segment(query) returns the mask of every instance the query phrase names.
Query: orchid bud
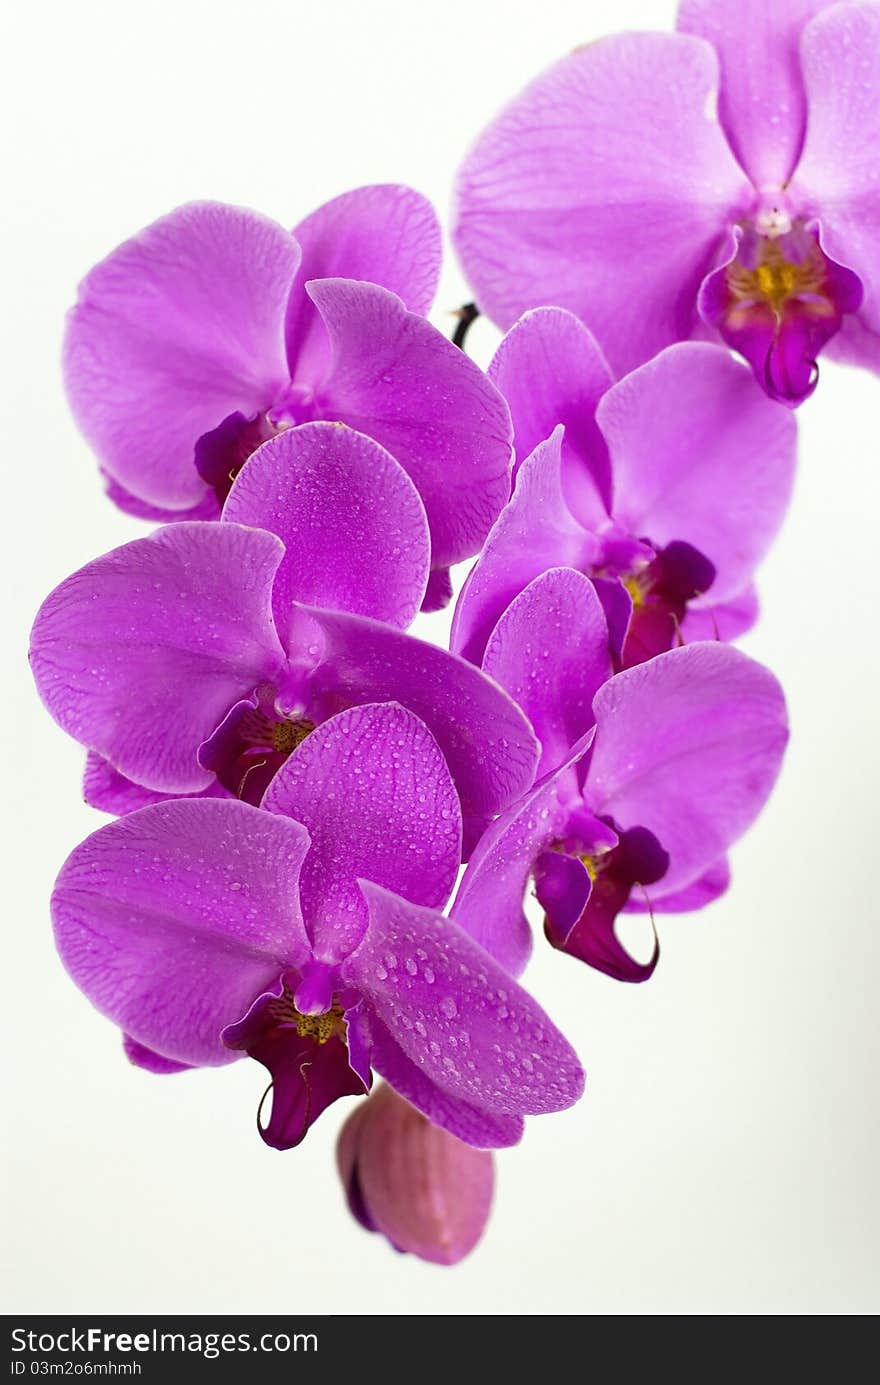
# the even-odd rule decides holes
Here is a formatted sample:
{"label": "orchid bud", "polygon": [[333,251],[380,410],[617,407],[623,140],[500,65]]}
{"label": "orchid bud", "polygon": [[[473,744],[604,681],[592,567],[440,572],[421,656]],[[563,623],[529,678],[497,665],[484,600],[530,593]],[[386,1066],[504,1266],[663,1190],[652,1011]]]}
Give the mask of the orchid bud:
{"label": "orchid bud", "polygon": [[493,1194],[494,1170],[491,1152],[475,1149],[434,1124],[384,1084],[359,1105],[342,1128],[337,1147],[337,1163],[352,1215],[368,1230],[382,1232],[396,1250],[412,1253],[432,1263],[451,1265],[463,1259],[477,1244],[487,1223]]}

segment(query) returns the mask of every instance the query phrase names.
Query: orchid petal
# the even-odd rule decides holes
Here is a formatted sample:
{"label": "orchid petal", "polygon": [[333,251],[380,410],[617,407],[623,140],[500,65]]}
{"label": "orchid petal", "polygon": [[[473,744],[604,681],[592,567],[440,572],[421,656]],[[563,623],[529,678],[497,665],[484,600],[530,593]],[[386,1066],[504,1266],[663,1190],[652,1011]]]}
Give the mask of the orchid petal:
{"label": "orchid petal", "polygon": [[719,117],[735,155],[757,188],[767,186],[782,187],[788,182],[801,150],[807,119],[805,92],[799,54],[799,39],[805,23],[834,0],[738,0],[734,7],[729,0],[683,0],[679,7],[677,29],[706,39],[717,51],[721,66]]}
{"label": "orchid petal", "polygon": [[640,827],[652,832],[671,859],[663,880],[663,893],[678,891],[698,880],[746,830],[762,808],[777,778],[788,733],[783,692],[771,672],[729,645],[710,643],[680,647],[615,676],[599,691],[594,703],[597,725],[595,742],[584,788],[584,798],[597,816],[609,816],[619,830]]}
{"label": "orchid petal", "polygon": [[492,528],[479,559],[471,571],[460,594],[453,621],[449,645],[453,651],[474,662],[480,662],[491,632],[513,599],[535,578],[550,568],[568,566],[581,570],[588,568],[599,551],[598,541],[576,521],[564,499],[562,481],[562,450],[564,431],[561,426],[525,460],[519,471],[514,492]]}
{"label": "orchid petal", "polygon": [[662,879],[645,890],[631,893],[623,910],[628,913],[673,914],[697,911],[718,899],[728,890],[731,878],[730,866],[726,857],[722,857],[692,884],[681,890],[665,893],[664,888],[666,881]]}
{"label": "orchid petal", "polygon": [[[88,752],[83,779],[83,798],[88,805],[100,811],[116,816],[122,816],[143,807],[149,806],[175,796],[147,789],[124,776],[107,761],[94,752]],[[229,792],[214,779],[206,788],[196,793],[182,796],[229,797]]]}
{"label": "orchid petal", "polygon": [[562,447],[562,483],[566,498],[576,516],[586,525],[600,524],[607,518],[611,496],[610,465],[606,443],[596,423],[595,412],[600,398],[613,382],[609,367],[592,333],[573,314],[557,308],[539,308],[526,313],[507,333],[490,365],[488,375],[507,400],[513,421],[517,466],[562,423],[565,429]]}
{"label": "orchid petal", "polygon": [[615,519],[633,534],[646,536],[656,548],[681,540],[699,551],[716,569],[710,597],[716,603],[738,594],[751,577],[779,529],[790,498],[796,464],[796,423],[791,412],[755,389],[751,371],[722,348],[697,342],[674,345],[612,387],[599,404],[598,420],[612,454]]}
{"label": "orchid petal", "polygon": [[195,800],[162,802],[104,826],[75,849],[60,872],[51,901],[57,947],[70,976],[100,1012],[158,1055],[181,1063],[215,1065],[231,1061],[234,1055],[221,1043],[220,1030],[237,1020],[288,966],[302,966],[309,950],[299,910],[298,877],[310,841],[303,826],[234,801]]}
{"label": "orchid petal", "polygon": [[406,628],[417,614],[427,583],[430,559],[430,539],[423,505],[409,476],[379,444],[343,425],[318,422],[287,429],[257,449],[238,474],[223,510],[223,520],[270,531],[282,539],[285,550],[273,587],[273,607],[278,628],[284,629],[294,600],[349,611]]}
{"label": "orchid petal", "polygon": [[864,284],[864,299],[859,316],[864,333],[849,332],[849,349],[859,348],[860,363],[878,367],[876,336],[880,333],[880,63],[880,7],[870,3],[840,3],[818,15],[804,31],[800,47],[809,109],[809,121],[803,154],[792,186],[819,216],[821,248],[834,261],[855,271]]}
{"label": "orchid petal", "polygon": [[584,1075],[574,1051],[540,1008],[485,951],[452,922],[436,912],[412,904],[370,882],[360,882],[369,907],[369,927],[358,948],[343,965],[342,973],[361,993],[396,1044],[435,1086],[479,1108],[503,1115],[539,1114],[564,1109],[575,1103],[583,1091]]}
{"label": "orchid petal", "polygon": [[566,827],[572,804],[580,799],[574,772],[592,745],[592,731],[575,747],[565,764],[546,778],[488,827],[472,854],[450,912],[451,918],[515,976],[524,971],[532,946],[531,929],[523,909],[524,897],[538,857],[558,840]]}
{"label": "orchid petal", "polygon": [[731,151],[712,109],[719,82],[718,60],[708,43],[682,34],[626,33],[583,46],[535,79],[479,137],[458,176],[454,240],[481,309],[506,329],[528,308],[552,304],[568,309],[591,326],[616,374],[621,374],[693,331],[698,286],[711,264],[722,229],[752,192]]}
{"label": "orchid petal", "polygon": [[573,569],[555,568],[535,579],[507,608],[490,637],[482,663],[483,670],[510,693],[529,719],[541,743],[542,753],[537,772],[539,778],[555,768],[565,759],[575,742],[595,724],[591,706],[596,692],[612,674],[608,628],[601,603],[592,582]]}
{"label": "orchid petal", "polygon": [[371,879],[419,904],[442,907],[455,884],[461,853],[461,813],[453,781],[434,738],[418,718],[395,703],[351,708],[318,727],[280,769],[264,797],[262,807],[297,820],[307,828],[313,845],[300,876],[302,908],[316,958],[333,963],[347,955],[359,942],[366,925],[366,908],[356,880],[368,872]]}
{"label": "orchid petal", "polygon": [[364,618],[315,608],[303,608],[321,632],[324,645],[319,665],[310,678],[310,696],[337,708],[373,702],[399,702],[426,724],[445,757],[457,789],[465,818],[479,819],[494,816],[531,786],[538,755],[537,743],[528,722],[509,696],[479,670],[441,649]]}
{"label": "orchid petal", "polygon": [[276,673],[285,659],[271,619],[271,583],[284,551],[275,536],[231,525],[188,523],[171,525],[102,556],[62,583],[41,606],[31,635],[31,663],[38,689],[48,709],[66,732],[110,761],[122,774],[149,788],[171,793],[191,793],[206,788],[212,777],[196,760],[198,748],[236,700]]}
{"label": "orchid petal", "polygon": [[375,285],[338,279],[313,280],[307,288],[323,319],[333,345],[334,367],[318,393],[323,417],[343,422],[381,442],[410,475],[424,503],[431,531],[433,567],[444,567],[476,554],[508,496],[511,459],[511,425],[505,401],[476,365],[426,320],[408,311],[397,296]]}
{"label": "orchid petal", "polygon": [[522,1116],[506,1114],[485,1110],[440,1087],[406,1054],[374,1013],[358,1018],[363,1040],[368,1047],[373,1067],[399,1095],[408,1101],[431,1121],[471,1146],[484,1149],[509,1147],[517,1144],[522,1138],[524,1123]]}
{"label": "orchid petal", "polygon": [[253,211],[204,201],[180,207],[116,249],[87,275],[69,318],[64,349],[64,374],[69,400],[78,423],[108,473],[129,493],[153,506],[186,511],[204,500],[208,488],[193,464],[196,441],[234,411],[250,416],[268,408],[288,381],[284,339],[284,314],[300,253],[296,242],[284,228]]}
{"label": "orchid petal", "polygon": [[328,201],[300,222],[293,232],[303,255],[289,299],[286,332],[291,377],[318,384],[331,364],[331,346],[321,318],[304,288],[310,280],[340,278],[374,283],[399,295],[410,311],[424,316],[429,311],[435,294],[442,253],[440,226],[431,204],[415,190],[402,185],[385,184],[356,188]]}

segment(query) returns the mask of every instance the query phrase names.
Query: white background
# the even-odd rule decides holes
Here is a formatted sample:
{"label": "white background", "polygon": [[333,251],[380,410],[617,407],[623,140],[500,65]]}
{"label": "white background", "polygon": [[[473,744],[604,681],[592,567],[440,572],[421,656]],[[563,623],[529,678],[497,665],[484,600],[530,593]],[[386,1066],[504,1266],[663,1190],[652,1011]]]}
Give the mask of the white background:
{"label": "white background", "polygon": [[[793,739],[781,783],[764,817],[735,853],[735,888],[705,914],[662,921],[663,961],[647,987],[623,987],[540,945],[526,981],[577,1046],[588,1070],[587,1096],[571,1113],[532,1120],[522,1146],[500,1156],[497,1206],[485,1242],[464,1265],[448,1271],[397,1255],[349,1221],[334,1174],[334,1136],[351,1103],[332,1108],[298,1150],[281,1155],[262,1146],[253,1126],[264,1071],[248,1061],[223,1070],[156,1079],[125,1064],[114,1032],[67,981],[53,952],[46,903],[57,867],[100,818],[79,803],[80,754],[40,708],[25,668],[26,633],[39,600],[73,568],[143,530],[103,501],[93,462],[67,414],[58,376],[61,323],[79,277],[117,242],[180,202],[200,196],[253,205],[289,225],[329,196],[367,181],[410,181],[445,211],[455,164],[483,122],[537,70],[578,44],[621,27],[668,27],[673,4],[359,0],[79,2],[10,6],[3,81],[4,186],[2,332],[4,639],[5,986],[5,1111],[9,1168],[6,1312],[293,1312],[475,1314],[851,1314],[880,1308],[877,1277],[878,859],[877,771],[878,381],[827,364],[817,397],[800,412],[802,449],[796,499],[784,534],[763,573],[764,620],[746,645],[780,674],[790,699]],[[434,318],[445,330],[467,290],[449,261]],[[492,329],[479,323],[472,340],[484,362],[495,345]]]}

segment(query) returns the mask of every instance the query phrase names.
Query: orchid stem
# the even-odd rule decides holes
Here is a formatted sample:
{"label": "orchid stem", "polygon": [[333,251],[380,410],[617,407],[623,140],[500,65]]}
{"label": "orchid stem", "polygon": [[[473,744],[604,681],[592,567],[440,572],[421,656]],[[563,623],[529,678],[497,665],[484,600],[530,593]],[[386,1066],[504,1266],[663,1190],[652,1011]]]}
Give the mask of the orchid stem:
{"label": "orchid stem", "polygon": [[453,345],[464,351],[467,334],[472,324],[480,315],[480,311],[475,302],[471,302],[463,305],[456,313],[459,320],[452,338]]}

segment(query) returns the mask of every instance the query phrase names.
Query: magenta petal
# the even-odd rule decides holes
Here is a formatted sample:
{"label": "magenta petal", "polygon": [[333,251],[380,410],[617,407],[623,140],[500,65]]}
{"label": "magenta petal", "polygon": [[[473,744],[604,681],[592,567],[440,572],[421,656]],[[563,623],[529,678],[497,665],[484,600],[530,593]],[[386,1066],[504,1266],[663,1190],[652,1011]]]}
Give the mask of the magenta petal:
{"label": "magenta petal", "polygon": [[635,535],[645,536],[656,548],[681,540],[699,551],[716,568],[711,593],[714,602],[739,594],[775,537],[789,501],[796,463],[796,424],[789,411],[765,398],[754,386],[750,371],[721,348],[704,343],[686,343],[673,346],[614,386],[599,404],[598,419],[612,454],[615,519]]}
{"label": "magenta petal", "polygon": [[61,584],[43,603],[31,633],[31,665],[41,698],[63,729],[135,782],[167,793],[193,793],[207,787],[212,777],[197,763],[197,750],[234,702],[277,672],[285,659],[271,618],[271,584],[284,551],[275,536],[235,526],[190,523],[170,525],[147,538],[133,541],[92,562]]}
{"label": "magenta petal", "polygon": [[389,184],[358,187],[322,205],[297,226],[293,233],[302,250],[302,259],[291,294],[287,314],[287,347],[292,377],[315,384],[327,373],[331,354],[327,331],[304,286],[311,280],[334,278],[371,282],[398,294],[411,312],[426,315],[432,305],[440,268],[442,248],[439,223],[431,204],[420,194],[405,186]]}
{"label": "magenta petal", "polygon": [[[86,803],[97,810],[116,816],[122,816],[143,807],[164,801],[173,795],[149,790],[128,779],[99,755],[90,751],[87,757],[83,780],[83,796]],[[216,781],[212,781],[205,789],[194,795],[184,796],[228,797],[228,791]]]}
{"label": "magenta petal", "polygon": [[451,917],[513,975],[520,975],[531,953],[531,929],[523,910],[524,898],[537,858],[563,834],[573,801],[580,800],[574,771],[589,749],[593,736],[587,735],[573,751],[566,764],[543,781],[488,827],[472,854],[451,910]]}
{"label": "magenta petal", "polygon": [[489,636],[508,605],[534,579],[552,567],[569,566],[582,570],[590,567],[599,552],[599,542],[577,522],[564,499],[562,483],[563,430],[561,426],[526,459],[519,471],[514,492],[489,534],[482,553],[461,590],[453,621],[449,645],[455,652],[474,662],[481,662]]}
{"label": "magenta petal", "polygon": [[154,524],[178,521],[199,520],[213,521],[220,518],[221,506],[215,491],[206,491],[202,499],[188,509],[176,509],[150,504],[131,494],[102,469],[106,495],[120,510],[136,518],[145,520]]}
{"label": "magenta petal", "polygon": [[706,606],[698,602],[689,604],[680,628],[681,637],[684,643],[715,640],[734,641],[753,627],[758,617],[759,607],[758,595],[754,587],[749,586],[744,591],[724,602],[716,604],[711,602],[711,590],[706,599]]}
{"label": "magenta petal", "polygon": [[471,1146],[483,1149],[510,1147],[521,1141],[524,1126],[523,1117],[485,1110],[440,1087],[408,1057],[374,1013],[367,1018],[362,1016],[359,1023],[364,1032],[364,1041],[369,1047],[373,1067],[399,1095],[407,1100],[431,1121]]}
{"label": "magenta petal", "polygon": [[574,1051],[540,1008],[485,951],[452,922],[436,912],[412,904],[365,880],[360,883],[369,907],[370,925],[359,947],[342,966],[342,977],[358,989],[404,1055],[438,1088],[481,1109],[504,1115],[538,1114],[568,1108],[583,1094],[584,1075]]}
{"label": "magenta petal", "polygon": [[608,628],[602,605],[591,581],[573,569],[555,568],[535,579],[507,608],[489,638],[482,669],[510,693],[529,719],[541,743],[542,753],[537,772],[539,778],[561,764],[577,740],[594,725],[592,702],[597,691],[612,674]]}
{"label": "magenta petal", "polygon": [[821,248],[833,261],[856,272],[864,286],[864,299],[859,317],[862,330],[849,333],[849,346],[856,351],[861,363],[879,368],[875,337],[880,331],[880,71],[880,8],[874,3],[835,4],[811,21],[802,35],[801,53],[809,108],[809,122],[802,158],[795,173],[792,190],[820,220]]}
{"label": "magenta petal", "polygon": [[450,568],[435,568],[430,574],[421,607],[422,612],[429,613],[444,609],[452,599],[453,589]]}
{"label": "magenta petal", "polygon": [[409,1252],[429,1262],[450,1265],[460,1262],[474,1247],[484,1231],[491,1205],[494,1181],[492,1154],[473,1148],[431,1122],[385,1084],[380,1086],[357,1110],[341,1134],[338,1148],[341,1168],[349,1130],[354,1145],[345,1157],[348,1172],[344,1179],[350,1199],[354,1182],[370,1228],[381,1231],[396,1249]]}
{"label": "magenta petal", "polygon": [[622,829],[640,827],[652,833],[671,859],[663,881],[664,893],[683,889],[704,874],[746,830],[762,808],[777,778],[787,737],[786,709],[782,690],[772,673],[728,644],[688,644],[615,676],[599,692],[593,705],[598,726],[583,796],[597,816],[610,817]]}
{"label": "magenta petal", "polygon": [[680,0],[677,29],[704,38],[714,46],[722,63],[718,115],[736,156],[757,188],[765,186],[782,187],[788,182],[800,154],[807,119],[806,102],[798,45],[804,25],[817,13],[835,0],[739,0],[735,6],[724,0]]}
{"label": "magenta petal", "polygon": [[633,891],[624,907],[627,913],[682,913],[700,910],[722,896],[729,887],[731,876],[729,864],[726,857],[722,857],[692,884],[681,890],[664,893],[665,880],[661,880],[644,891]]}
{"label": "magenta petal", "polygon": [[512,455],[510,417],[505,401],[476,365],[426,320],[408,311],[397,296],[375,285],[338,279],[313,280],[307,288],[323,319],[333,345],[333,369],[318,391],[322,416],[344,422],[381,442],[410,475],[424,503],[431,531],[433,567],[445,567],[477,553],[508,495]]}
{"label": "magenta petal", "polygon": [[272,986],[286,967],[303,965],[309,949],[299,910],[298,877],[310,841],[302,826],[234,801],[169,801],[148,807],[99,829],[74,850],[59,874],[51,901],[56,943],[66,969],[97,1009],[141,1044],[178,1063],[216,1065],[231,1061],[232,1054],[221,1041],[221,1030],[248,1010],[254,998]]}
{"label": "magenta petal", "polygon": [[223,520],[267,530],[282,538],[285,550],[274,584],[273,605],[278,629],[287,628],[293,600],[350,611],[406,628],[417,614],[427,583],[430,559],[430,539],[424,509],[415,487],[403,469],[379,444],[343,425],[317,422],[288,429],[264,444],[250,457],[234,482],[223,511]]}
{"label": "magenta petal", "polygon": [[191,1065],[166,1058],[132,1039],[130,1035],[123,1034],[123,1048],[126,1056],[133,1065],[158,1075],[168,1075],[191,1069]]}
{"label": "magenta petal", "polygon": [[86,276],[68,321],[64,352],[65,383],[75,418],[108,473],[129,493],[153,506],[186,511],[204,500],[207,489],[193,461],[196,441],[236,410],[249,417],[269,407],[288,380],[284,340],[284,314],[300,253],[296,241],[282,227],[250,210],[206,202],[180,207],[116,249]]}
{"label": "magenta petal", "polygon": [[730,215],[753,195],[711,110],[719,79],[717,57],[706,42],[682,35],[627,33],[582,46],[532,82],[482,133],[459,172],[454,240],[480,308],[506,329],[527,309],[551,303],[567,309],[590,325],[616,374],[621,374],[693,331],[697,291]]}
{"label": "magenta petal", "polygon": [[338,706],[397,701],[423,721],[437,742],[454,779],[465,818],[484,819],[500,811],[527,790],[533,778],[539,750],[529,723],[508,695],[479,670],[443,650],[370,620],[342,613],[308,608],[308,613],[322,633],[324,642],[322,660],[310,680],[310,695]]}
{"label": "magenta petal", "polygon": [[461,853],[461,814],[455,788],[436,741],[420,720],[396,703],[351,708],[318,727],[280,769],[271,784],[261,806],[301,822],[308,830],[313,846],[303,866],[300,885],[303,912],[316,958],[337,962],[357,945],[366,925],[366,909],[356,879],[364,875],[418,903],[442,907],[455,884]]}
{"label": "magenta petal", "polygon": [[614,380],[599,346],[589,330],[571,313],[555,308],[539,308],[525,314],[508,332],[491,362],[488,373],[509,404],[514,428],[514,443],[517,466],[562,423],[565,429],[562,451],[562,483],[566,498],[576,516],[586,525],[600,524],[607,518],[611,497],[610,466],[606,443],[594,420],[598,401]]}

